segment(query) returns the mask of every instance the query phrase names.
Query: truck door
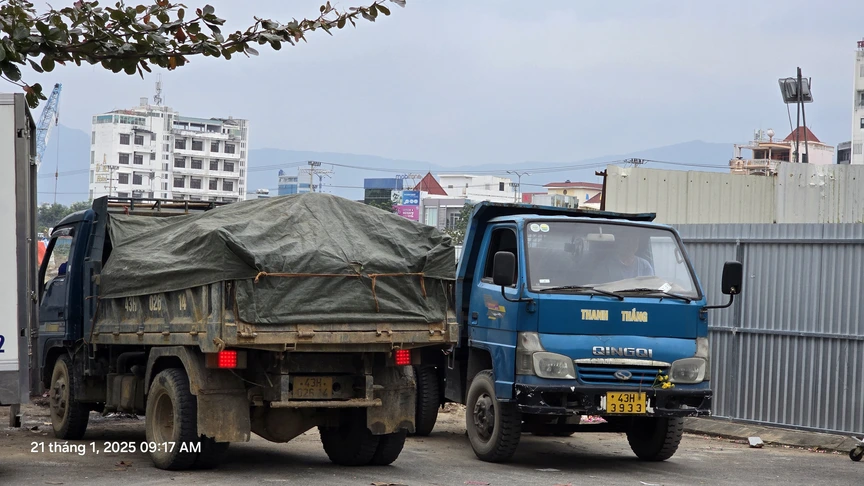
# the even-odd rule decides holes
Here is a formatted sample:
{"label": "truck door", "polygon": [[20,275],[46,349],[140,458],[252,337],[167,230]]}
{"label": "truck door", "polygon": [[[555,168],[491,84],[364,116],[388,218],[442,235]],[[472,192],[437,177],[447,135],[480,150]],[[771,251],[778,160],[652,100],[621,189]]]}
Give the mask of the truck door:
{"label": "truck door", "polygon": [[[492,269],[495,252],[504,251],[514,253],[519,263],[519,249],[516,226],[494,226],[491,230],[478,262],[478,268],[475,287],[476,292],[473,292],[471,305],[472,315],[472,325],[482,328],[510,330],[515,330],[515,322],[518,311],[518,303],[508,301],[501,295],[501,287],[494,285],[492,281]],[[514,280],[517,284],[504,290],[508,298],[515,301],[518,297],[519,265],[517,264],[516,275]]]}
{"label": "truck door", "polygon": [[41,264],[39,272],[39,318],[38,343],[39,363],[41,367],[44,362],[44,353],[46,348],[51,346],[53,342],[61,342],[66,335],[68,320],[68,309],[67,305],[73,270],[69,263],[74,249],[74,231],[72,227],[58,229],[53,232]]}

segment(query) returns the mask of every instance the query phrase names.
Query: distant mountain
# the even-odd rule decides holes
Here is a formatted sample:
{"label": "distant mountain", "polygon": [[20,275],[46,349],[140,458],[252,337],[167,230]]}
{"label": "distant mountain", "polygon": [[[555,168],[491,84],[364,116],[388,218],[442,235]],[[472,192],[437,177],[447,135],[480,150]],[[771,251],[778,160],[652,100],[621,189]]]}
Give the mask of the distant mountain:
{"label": "distant mountain", "polygon": [[[599,182],[594,173],[609,164],[632,158],[648,159],[672,163],[649,162],[645,167],[683,170],[726,171],[732,154],[732,144],[692,141],[630,153],[583,159],[567,163],[553,163],[534,161],[511,165],[481,164],[466,166],[449,166],[421,161],[391,159],[372,155],[303,151],[266,148],[252,148],[249,153],[247,190],[252,193],[265,187],[275,194],[278,187],[278,172],[280,168],[293,175],[310,160],[323,162],[325,168],[332,168],[326,164],[335,164],[332,176],[323,179],[324,191],[354,199],[363,198],[363,178],[392,178],[395,174],[424,173],[494,173],[506,176],[506,170],[537,171],[522,178],[523,192],[544,192],[543,184],[565,180]],[[53,128],[39,174],[38,184],[39,202],[54,202],[54,171],[59,170],[56,201],[65,204],[88,199],[89,193],[89,171],[90,135],[83,131],[61,125]],[[674,164],[696,164],[688,166]]]}
{"label": "distant mountain", "polygon": [[[566,180],[596,182],[600,180],[594,173],[607,165],[632,158],[639,158],[672,163],[647,162],[646,167],[683,170],[728,171],[728,162],[732,155],[732,144],[691,141],[683,143],[624,154],[604,156],[557,164],[535,161],[509,165],[491,164],[482,164],[467,166],[448,166],[426,162],[389,159],[377,156],[319,152],[308,152],[277,149],[251,149],[250,154],[250,169],[247,186],[250,193],[262,188],[270,189],[271,194],[275,194],[278,184],[278,171],[281,166],[290,174],[296,174],[298,166],[306,166],[306,161],[311,160],[334,164],[349,165],[353,167],[333,166],[333,177],[323,179],[324,191],[355,199],[362,199],[363,178],[386,178],[401,173],[463,173],[492,172],[506,176],[506,170],[538,171],[522,178],[523,192],[545,192],[542,187],[546,183]],[[681,164],[695,164],[687,167]]]}

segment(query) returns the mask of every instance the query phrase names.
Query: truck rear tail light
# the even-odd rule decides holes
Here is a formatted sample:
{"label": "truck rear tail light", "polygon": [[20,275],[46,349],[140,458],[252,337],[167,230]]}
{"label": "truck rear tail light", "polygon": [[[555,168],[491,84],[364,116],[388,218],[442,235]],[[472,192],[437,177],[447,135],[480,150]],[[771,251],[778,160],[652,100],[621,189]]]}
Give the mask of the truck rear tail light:
{"label": "truck rear tail light", "polygon": [[223,350],[216,353],[206,353],[206,368],[229,369],[245,369],[247,365],[247,358],[246,351],[231,350]]}
{"label": "truck rear tail light", "polygon": [[408,349],[399,349],[395,351],[395,364],[398,366],[406,366],[411,365],[411,351]]}
{"label": "truck rear tail light", "polygon": [[224,350],[217,353],[217,367],[220,368],[233,369],[237,367],[237,350]]}

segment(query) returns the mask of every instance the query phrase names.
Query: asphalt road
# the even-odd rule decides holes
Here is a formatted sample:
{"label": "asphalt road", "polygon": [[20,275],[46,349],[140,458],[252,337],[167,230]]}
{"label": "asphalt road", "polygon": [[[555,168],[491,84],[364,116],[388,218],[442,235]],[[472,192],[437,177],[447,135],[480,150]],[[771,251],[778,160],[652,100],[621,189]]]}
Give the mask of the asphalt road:
{"label": "asphalt road", "polygon": [[[145,453],[104,453],[104,442],[144,441],[143,419],[93,417],[85,439],[73,445],[83,444],[88,450],[82,455],[70,450],[50,451],[50,443],[63,444],[54,439],[43,408],[28,405],[25,409],[25,427],[18,429],[0,428],[0,484],[96,485],[179,484],[235,485],[244,484],[357,485],[544,485],[688,485],[711,484],[724,485],[775,484],[830,485],[861,484],[864,462],[854,463],[844,454],[821,453],[780,447],[750,448],[746,445],[718,439],[687,435],[674,458],[662,463],[643,463],[632,454],[623,434],[583,434],[564,439],[524,436],[513,461],[507,464],[487,464],[476,459],[464,434],[464,416],[457,411],[443,414],[430,438],[410,438],[399,459],[392,466],[351,468],[335,466],[329,462],[314,430],[286,444],[274,444],[256,437],[249,443],[232,445],[226,462],[216,471],[171,472],[155,469]],[[0,407],[0,423],[7,424],[8,409]],[[95,454],[89,449],[93,441],[102,452]]]}

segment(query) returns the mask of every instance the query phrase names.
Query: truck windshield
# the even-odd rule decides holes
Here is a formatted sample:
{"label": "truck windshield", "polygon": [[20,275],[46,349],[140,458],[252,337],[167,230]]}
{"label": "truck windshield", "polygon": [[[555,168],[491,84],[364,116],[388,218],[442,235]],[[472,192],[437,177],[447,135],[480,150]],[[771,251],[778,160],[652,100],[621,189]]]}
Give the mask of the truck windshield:
{"label": "truck windshield", "polygon": [[693,279],[693,274],[674,233],[666,229],[624,224],[584,222],[536,221],[526,223],[526,238],[529,285],[532,291],[561,292],[613,292],[619,296],[638,295],[672,298],[699,299],[699,291]]}

